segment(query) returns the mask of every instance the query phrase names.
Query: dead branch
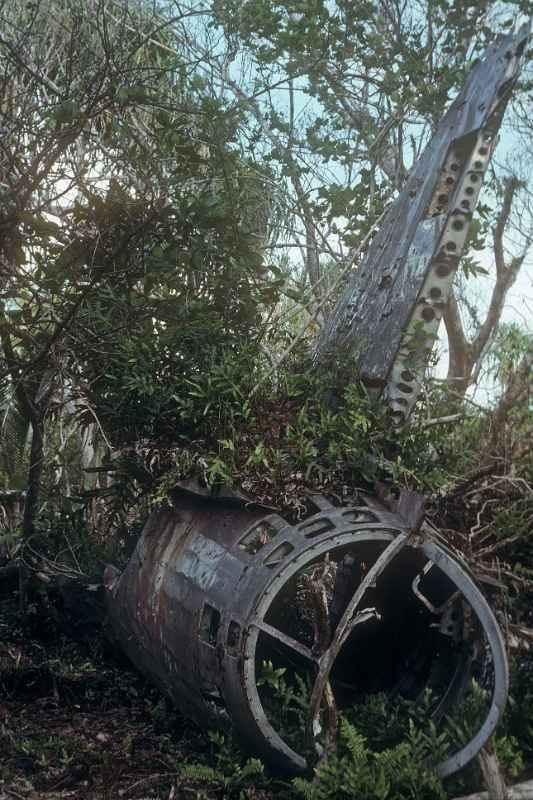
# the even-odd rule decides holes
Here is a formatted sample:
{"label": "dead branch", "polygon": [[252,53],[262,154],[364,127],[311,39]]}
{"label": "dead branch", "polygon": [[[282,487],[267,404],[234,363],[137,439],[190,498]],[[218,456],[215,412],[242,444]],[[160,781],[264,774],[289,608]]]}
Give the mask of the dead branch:
{"label": "dead branch", "polygon": [[457,413],[445,416],[436,418],[431,418],[426,420],[422,423],[422,427],[425,428],[430,427],[441,424],[447,424],[451,423],[456,422],[464,418],[464,414],[460,413]]}
{"label": "dead branch", "polygon": [[[336,565],[326,556],[324,562],[320,565],[309,575],[303,576],[302,587],[306,595],[314,631],[314,638],[313,651],[316,656],[321,656],[330,645],[332,636],[328,592],[334,582],[336,570]],[[324,756],[335,747],[338,723],[338,712],[334,695],[330,681],[328,681],[325,688],[323,697],[325,708],[326,746]]]}
{"label": "dead branch", "polygon": [[521,182],[514,176],[505,180],[502,205],[492,232],[496,275],[496,279],[492,292],[486,317],[480,326],[476,336],[470,341],[466,337],[456,297],[452,293],[444,312],[444,319],[449,345],[449,361],[448,380],[459,394],[464,395],[468,387],[477,379],[483,358],[497,330],[508,292],[515,282],[523,264],[531,242],[530,237],[526,236],[522,251],[514,256],[506,263],[503,238],[512,212],[513,202]]}
{"label": "dead branch", "polygon": [[517,649],[530,650],[533,646],[533,629],[511,623],[507,625],[509,644],[510,648]]}
{"label": "dead branch", "polygon": [[[507,792],[506,800],[532,800],[533,796],[533,780],[529,780],[509,788]],[[454,800],[490,800],[490,796],[487,791],[483,791],[468,795],[455,798]]]}
{"label": "dead branch", "polygon": [[487,745],[481,749],[477,757],[477,760],[480,767],[487,790],[487,796],[488,800],[506,800],[508,796],[506,784],[497,755],[491,746],[489,741]]}

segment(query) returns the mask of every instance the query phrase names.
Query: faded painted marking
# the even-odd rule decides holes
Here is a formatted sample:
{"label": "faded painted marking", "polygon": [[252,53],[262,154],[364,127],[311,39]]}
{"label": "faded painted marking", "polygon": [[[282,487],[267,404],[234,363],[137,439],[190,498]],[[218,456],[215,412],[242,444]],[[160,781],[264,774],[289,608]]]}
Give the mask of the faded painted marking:
{"label": "faded painted marking", "polygon": [[222,559],[227,557],[227,551],[214,541],[205,537],[198,533],[187,547],[183,555],[183,560],[181,566],[181,572],[188,578],[204,590],[209,589],[217,580],[217,568],[219,563]]}

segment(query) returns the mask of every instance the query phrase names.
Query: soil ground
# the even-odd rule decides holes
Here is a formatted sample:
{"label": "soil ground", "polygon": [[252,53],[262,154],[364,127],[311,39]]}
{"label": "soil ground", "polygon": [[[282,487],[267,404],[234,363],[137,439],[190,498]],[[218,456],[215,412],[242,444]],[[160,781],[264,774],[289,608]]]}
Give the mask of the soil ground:
{"label": "soil ground", "polygon": [[212,765],[217,761],[209,737],[171,708],[164,698],[95,637],[77,641],[36,615],[22,625],[13,594],[0,598],[0,800],[57,800],[64,798],[87,800],[149,800],[207,800],[232,796],[265,800],[285,794],[283,784],[270,779],[268,791],[257,785],[239,785],[237,779],[228,787],[221,778],[199,780],[181,775],[185,764]]}

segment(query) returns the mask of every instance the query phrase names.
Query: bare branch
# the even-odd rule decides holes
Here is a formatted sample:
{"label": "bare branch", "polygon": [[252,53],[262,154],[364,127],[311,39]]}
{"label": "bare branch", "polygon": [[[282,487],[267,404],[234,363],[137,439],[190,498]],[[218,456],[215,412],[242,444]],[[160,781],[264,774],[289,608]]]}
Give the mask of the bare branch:
{"label": "bare branch", "polygon": [[448,382],[453,383],[453,390],[463,395],[467,387],[471,369],[471,360],[469,343],[465,335],[457,300],[452,290],[443,315],[444,321],[448,338],[449,352]]}
{"label": "bare branch", "polygon": [[525,259],[531,240],[527,238],[521,253],[513,257],[508,265],[505,262],[503,239],[506,228],[508,224],[516,191],[519,187],[519,182],[514,176],[505,182],[504,196],[502,205],[493,232],[494,251],[496,270],[496,281],[492,293],[488,311],[485,319],[477,335],[471,345],[472,349],[471,358],[473,365],[479,360],[497,329],[505,303],[507,293],[514,283]]}
{"label": "bare branch", "polygon": [[496,278],[491,295],[488,310],[485,317],[472,341],[467,340],[456,297],[452,294],[443,315],[449,342],[449,360],[448,381],[454,383],[454,389],[460,394],[464,394],[469,386],[478,380],[483,360],[497,331],[508,293],[515,282],[526,257],[532,239],[528,235],[519,254],[513,256],[507,264],[504,249],[504,235],[510,223],[515,195],[521,184],[514,176],[505,180],[503,200],[495,225],[492,231],[496,272]]}

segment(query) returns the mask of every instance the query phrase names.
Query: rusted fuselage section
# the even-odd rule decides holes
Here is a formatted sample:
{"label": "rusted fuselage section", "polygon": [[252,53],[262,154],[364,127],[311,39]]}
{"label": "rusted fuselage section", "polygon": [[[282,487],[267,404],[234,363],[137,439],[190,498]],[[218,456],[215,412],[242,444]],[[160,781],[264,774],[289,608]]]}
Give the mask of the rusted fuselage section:
{"label": "rusted fuselage section", "polygon": [[[502,638],[492,612],[467,571],[424,525],[417,534],[404,519],[368,497],[355,507],[336,507],[323,497],[314,497],[315,512],[298,524],[290,524],[278,514],[180,495],[175,508],[155,511],[149,519],[130,562],[120,577],[108,576],[108,609],[114,633],[129,658],[193,719],[206,726],[231,726],[250,749],[288,772],[303,772],[321,752],[328,711],[322,699],[327,696],[340,712],[376,691],[395,692],[414,699],[430,688],[433,693],[436,719],[449,712],[466,686],[477,653],[489,652],[494,674],[492,698],[486,718],[473,740],[436,767],[442,775],[451,773],[472,758],[493,731],[506,701],[507,665]],[[298,738],[281,726],[261,674],[266,666],[283,667],[309,689],[309,713]],[[329,631],[325,638],[309,591],[317,587]]]}
{"label": "rusted fuselage section", "polygon": [[324,362],[341,347],[353,349],[354,371],[369,386],[382,392],[399,423],[406,419],[416,399],[464,246],[484,176],[496,143],[501,120],[519,73],[520,58],[529,37],[530,26],[526,25],[519,32],[502,38],[488,49],[483,58],[473,68],[463,89],[447,111],[419,160],[415,164],[402,190],[389,209],[364,259],[326,325],[317,352],[317,359]]}

